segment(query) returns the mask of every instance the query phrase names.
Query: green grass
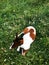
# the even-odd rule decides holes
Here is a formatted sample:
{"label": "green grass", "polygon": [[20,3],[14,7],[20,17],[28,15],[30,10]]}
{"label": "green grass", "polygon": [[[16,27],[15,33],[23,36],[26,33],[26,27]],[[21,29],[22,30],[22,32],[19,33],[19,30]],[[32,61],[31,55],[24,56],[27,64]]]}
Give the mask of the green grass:
{"label": "green grass", "polygon": [[[49,0],[0,0],[0,65],[49,65]],[[13,51],[9,50],[9,48],[15,36],[16,31],[17,32],[19,33],[26,27],[28,26],[31,25],[35,27],[37,31],[37,34],[36,39],[33,44],[32,44],[30,49],[28,53],[27,53],[25,57],[24,58],[21,54],[17,53],[16,49],[11,50]]]}

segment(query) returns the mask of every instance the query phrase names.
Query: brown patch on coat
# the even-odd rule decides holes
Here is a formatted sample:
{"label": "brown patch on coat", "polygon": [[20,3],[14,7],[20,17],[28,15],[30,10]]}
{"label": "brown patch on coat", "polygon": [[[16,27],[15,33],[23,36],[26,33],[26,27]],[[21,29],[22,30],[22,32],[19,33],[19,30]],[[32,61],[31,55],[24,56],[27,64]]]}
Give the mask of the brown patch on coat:
{"label": "brown patch on coat", "polygon": [[20,44],[22,45],[23,44],[23,40],[24,39],[20,40]]}
{"label": "brown patch on coat", "polygon": [[30,29],[29,33],[30,31],[30,36],[34,41],[36,36],[34,33],[34,30],[32,29]]}
{"label": "brown patch on coat", "polygon": [[28,28],[25,28],[23,32],[24,32],[24,34],[28,33]]}
{"label": "brown patch on coat", "polygon": [[26,33],[30,32],[30,37],[34,40],[36,36],[34,33],[34,29],[30,29],[30,30],[27,28],[25,28],[23,32],[24,32],[25,35]]}

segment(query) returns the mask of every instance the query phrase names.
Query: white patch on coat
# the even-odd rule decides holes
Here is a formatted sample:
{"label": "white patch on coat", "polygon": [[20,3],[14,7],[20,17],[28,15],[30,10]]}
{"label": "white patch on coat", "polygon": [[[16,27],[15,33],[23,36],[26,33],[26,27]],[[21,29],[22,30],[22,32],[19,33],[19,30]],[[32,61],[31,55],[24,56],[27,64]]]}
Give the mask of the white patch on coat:
{"label": "white patch on coat", "polygon": [[19,47],[18,46],[18,50],[20,47],[23,48],[25,49],[23,50],[28,50],[29,49],[31,44],[34,40],[30,37],[30,33],[29,32],[23,36],[23,40],[24,40],[23,44]]}

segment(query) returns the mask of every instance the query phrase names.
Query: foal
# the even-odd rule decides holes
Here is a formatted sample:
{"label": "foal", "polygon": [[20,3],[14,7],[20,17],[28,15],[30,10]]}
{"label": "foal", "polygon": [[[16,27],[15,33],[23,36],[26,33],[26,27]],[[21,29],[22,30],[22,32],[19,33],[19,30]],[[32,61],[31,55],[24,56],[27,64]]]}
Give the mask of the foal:
{"label": "foal", "polygon": [[11,44],[10,49],[15,48],[17,47],[17,51],[20,52],[24,57],[25,55],[30,48],[30,46],[35,39],[36,35],[36,30],[33,26],[29,26],[25,28],[20,34],[16,34],[16,37],[13,41],[12,46]]}

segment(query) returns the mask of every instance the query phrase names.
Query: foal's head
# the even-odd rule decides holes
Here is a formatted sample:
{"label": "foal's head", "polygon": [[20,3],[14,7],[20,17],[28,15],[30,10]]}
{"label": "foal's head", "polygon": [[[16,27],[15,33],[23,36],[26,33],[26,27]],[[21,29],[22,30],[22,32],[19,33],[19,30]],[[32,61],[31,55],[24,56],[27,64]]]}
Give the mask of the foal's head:
{"label": "foal's head", "polygon": [[23,38],[20,38],[16,32],[16,36],[14,40],[13,41],[12,46],[11,44],[10,49],[15,48],[21,45],[22,43],[23,45]]}

